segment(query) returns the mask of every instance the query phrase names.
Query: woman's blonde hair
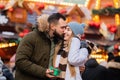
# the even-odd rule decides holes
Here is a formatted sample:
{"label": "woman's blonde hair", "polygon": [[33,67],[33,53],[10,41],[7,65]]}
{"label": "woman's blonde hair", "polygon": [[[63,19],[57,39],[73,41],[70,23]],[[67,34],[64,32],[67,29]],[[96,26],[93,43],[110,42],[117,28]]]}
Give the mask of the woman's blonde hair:
{"label": "woman's blonde hair", "polygon": [[48,20],[49,15],[47,14],[43,14],[37,18],[38,25],[38,29],[42,32],[50,30],[49,29],[49,25],[47,20]]}
{"label": "woman's blonde hair", "polygon": [[[75,76],[76,75],[75,66],[74,66],[70,64],[68,64],[71,75],[71,76]],[[71,41],[72,37],[71,37],[68,43],[68,51],[69,51],[71,45]],[[70,35],[73,36],[73,35],[74,34]],[[68,53],[69,53],[70,52],[68,52]]]}

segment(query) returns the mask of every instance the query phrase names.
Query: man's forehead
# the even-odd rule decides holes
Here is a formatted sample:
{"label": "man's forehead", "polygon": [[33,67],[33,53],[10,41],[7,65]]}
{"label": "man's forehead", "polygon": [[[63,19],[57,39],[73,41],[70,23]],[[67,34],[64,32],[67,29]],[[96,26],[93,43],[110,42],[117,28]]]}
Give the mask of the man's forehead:
{"label": "man's forehead", "polygon": [[66,26],[68,25],[64,25],[60,27],[65,28],[68,27]]}
{"label": "man's forehead", "polygon": [[61,17],[58,22],[58,23],[62,23],[66,24],[66,20],[63,20]]}

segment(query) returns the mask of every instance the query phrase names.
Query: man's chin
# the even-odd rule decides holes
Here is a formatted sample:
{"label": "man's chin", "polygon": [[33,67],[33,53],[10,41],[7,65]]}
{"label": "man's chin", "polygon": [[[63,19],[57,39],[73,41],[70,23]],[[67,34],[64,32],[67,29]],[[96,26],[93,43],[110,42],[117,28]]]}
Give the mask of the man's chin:
{"label": "man's chin", "polygon": [[64,37],[60,36],[58,37],[57,35],[58,39],[63,40],[64,40]]}
{"label": "man's chin", "polygon": [[59,34],[55,32],[54,35],[54,37],[60,39],[60,40],[64,40],[64,35],[59,35]]}

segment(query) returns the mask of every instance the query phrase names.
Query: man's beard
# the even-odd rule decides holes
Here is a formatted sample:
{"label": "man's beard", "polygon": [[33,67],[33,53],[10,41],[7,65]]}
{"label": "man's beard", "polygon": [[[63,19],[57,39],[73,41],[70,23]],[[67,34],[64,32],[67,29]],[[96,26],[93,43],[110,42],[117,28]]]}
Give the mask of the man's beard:
{"label": "man's beard", "polygon": [[65,34],[61,35],[55,30],[53,34],[54,34],[54,39],[60,40],[64,40],[64,35]]}

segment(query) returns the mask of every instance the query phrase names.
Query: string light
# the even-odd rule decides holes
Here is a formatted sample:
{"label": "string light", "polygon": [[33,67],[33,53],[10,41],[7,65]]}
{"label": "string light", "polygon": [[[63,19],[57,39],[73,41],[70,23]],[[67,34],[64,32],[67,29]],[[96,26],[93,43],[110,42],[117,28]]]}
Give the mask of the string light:
{"label": "string light", "polygon": [[10,47],[17,46],[17,44],[13,42],[11,43],[0,43],[0,48],[5,48]]}
{"label": "string light", "polygon": [[[116,25],[120,25],[120,18],[119,14],[115,14],[115,21]],[[115,8],[119,8],[119,0],[113,0],[114,2],[114,6]]]}
{"label": "string light", "polygon": [[[99,15],[94,15],[93,17],[93,21],[98,22],[100,22],[100,18]],[[95,9],[98,10],[100,9],[100,4],[101,0],[97,0],[96,2]]]}
{"label": "string light", "polygon": [[88,7],[90,3],[90,0],[86,0],[85,5],[85,7]]}
{"label": "string light", "polygon": [[[54,0],[49,1],[51,0],[23,0],[26,1],[35,2],[39,2],[51,4],[56,4],[56,1]],[[75,5],[75,3],[67,2],[61,2],[58,4],[62,5],[71,6]],[[83,5],[79,4],[78,4],[79,7]],[[87,1],[88,1],[89,0],[87,0]]]}

